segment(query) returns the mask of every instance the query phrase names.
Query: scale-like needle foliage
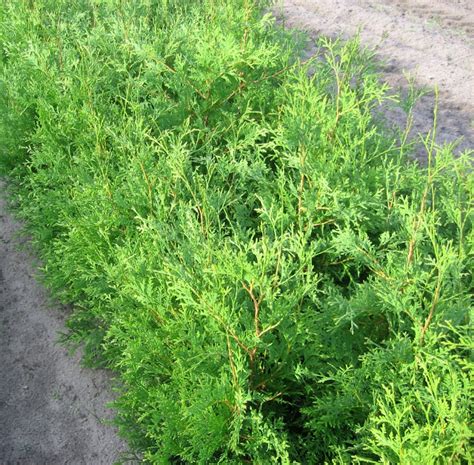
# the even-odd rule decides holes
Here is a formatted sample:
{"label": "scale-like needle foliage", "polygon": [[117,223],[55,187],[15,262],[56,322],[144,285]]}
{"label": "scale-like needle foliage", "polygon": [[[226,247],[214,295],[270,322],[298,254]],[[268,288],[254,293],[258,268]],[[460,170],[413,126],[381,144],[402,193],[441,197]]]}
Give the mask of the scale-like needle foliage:
{"label": "scale-like needle foliage", "polygon": [[45,279],[60,299],[76,304],[69,338],[85,342],[87,359],[117,371],[123,386],[116,404],[120,429],[149,463],[240,464],[400,463],[409,464],[470,463],[470,372],[472,365],[473,176],[469,153],[454,159],[451,147],[436,147],[433,133],[423,138],[429,163],[423,168],[407,161],[411,145],[388,131],[372,117],[387,96],[368,55],[358,44],[321,41],[319,57],[302,64],[297,58],[302,39],[278,29],[255,0],[29,0],[6,0],[0,4],[0,149],[2,165],[12,180],[20,210],[44,261]]}

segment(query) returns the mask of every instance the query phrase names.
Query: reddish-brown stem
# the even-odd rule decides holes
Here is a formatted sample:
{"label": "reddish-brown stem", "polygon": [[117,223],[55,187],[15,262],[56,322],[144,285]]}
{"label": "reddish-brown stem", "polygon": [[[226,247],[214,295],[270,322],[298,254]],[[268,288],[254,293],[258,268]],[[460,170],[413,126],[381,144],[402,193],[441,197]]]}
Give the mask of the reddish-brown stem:
{"label": "reddish-brown stem", "polygon": [[253,287],[253,283],[252,283],[248,286],[244,283],[242,283],[244,289],[246,290],[250,297],[252,301],[254,308],[254,319],[255,333],[257,337],[260,337],[261,332],[260,327],[259,319],[260,305],[262,301],[263,297],[264,296],[261,296],[257,299],[255,296]]}
{"label": "reddish-brown stem", "polygon": [[441,288],[441,275],[439,274],[431,307],[427,318],[421,330],[420,345],[422,345],[424,341],[425,335],[431,323],[437,305],[439,301],[440,292]]}

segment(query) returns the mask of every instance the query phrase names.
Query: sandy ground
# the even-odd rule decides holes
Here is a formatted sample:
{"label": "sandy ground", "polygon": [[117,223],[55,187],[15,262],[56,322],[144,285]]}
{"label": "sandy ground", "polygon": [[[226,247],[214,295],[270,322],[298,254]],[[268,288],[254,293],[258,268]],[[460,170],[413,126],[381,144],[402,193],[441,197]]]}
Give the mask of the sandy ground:
{"label": "sandy ground", "polygon": [[[315,38],[319,35],[348,38],[360,31],[361,43],[377,50],[377,57],[382,63],[384,79],[395,89],[407,88],[406,74],[414,77],[416,86],[429,88],[439,87],[438,142],[452,142],[461,138],[457,152],[474,148],[474,1],[470,0],[278,0],[273,12],[286,26],[301,29],[308,32]],[[429,130],[432,126],[434,101],[433,92],[423,97],[416,108],[413,135]],[[389,119],[396,124],[403,124],[403,112],[394,110],[388,113]],[[315,52],[314,46],[307,54]]]}
{"label": "sandy ground", "polygon": [[104,405],[112,399],[110,376],[104,371],[81,368],[79,355],[70,356],[64,347],[57,343],[59,332],[64,331],[65,310],[51,304],[47,293],[34,278],[37,266],[34,259],[18,236],[20,225],[7,213],[4,198],[5,184],[0,180],[0,413],[0,465],[112,465],[126,450],[126,446],[117,436],[113,428],[104,424],[102,419],[111,419],[112,413]]}

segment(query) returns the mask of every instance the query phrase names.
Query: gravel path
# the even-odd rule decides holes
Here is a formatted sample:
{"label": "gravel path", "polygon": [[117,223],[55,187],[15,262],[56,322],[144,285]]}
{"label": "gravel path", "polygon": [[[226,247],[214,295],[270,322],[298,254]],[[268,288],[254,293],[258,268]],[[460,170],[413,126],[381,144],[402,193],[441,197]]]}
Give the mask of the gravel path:
{"label": "gravel path", "polygon": [[117,436],[113,428],[103,424],[102,419],[111,419],[111,411],[104,406],[112,397],[110,392],[111,378],[105,371],[81,368],[79,355],[71,357],[64,348],[57,343],[59,333],[64,330],[65,311],[52,305],[45,290],[37,282],[34,277],[36,270],[35,261],[24,246],[20,251],[19,245],[26,245],[18,239],[19,224],[7,213],[4,198],[5,184],[0,180],[0,433],[0,465],[7,465],[103,465],[112,465],[127,448]]}
{"label": "gravel path", "polygon": [[[417,85],[431,89],[437,84],[440,94],[439,111],[438,142],[450,142],[463,138],[458,151],[474,148],[474,2],[470,0],[279,0],[273,12],[288,27],[293,27],[307,31],[314,37],[320,35],[350,37],[360,31],[362,44],[377,48],[377,55],[383,64],[384,78],[393,88],[406,88],[405,72],[414,77]],[[434,102],[433,93],[422,98],[416,109],[413,134],[429,130],[432,124]],[[394,111],[387,116],[396,124],[403,123],[403,113]]]}

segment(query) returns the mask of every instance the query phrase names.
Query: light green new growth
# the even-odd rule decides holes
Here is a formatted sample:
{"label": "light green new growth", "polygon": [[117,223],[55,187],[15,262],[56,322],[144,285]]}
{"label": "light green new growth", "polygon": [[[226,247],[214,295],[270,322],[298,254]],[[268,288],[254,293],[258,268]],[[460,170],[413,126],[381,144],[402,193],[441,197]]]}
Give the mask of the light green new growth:
{"label": "light green new growth", "polygon": [[388,97],[372,65],[372,58],[355,40],[345,43],[321,40],[319,56],[302,64],[297,58],[305,39],[279,29],[257,0],[77,0],[10,0],[0,3],[0,149],[2,165],[11,178],[19,208],[44,262],[45,279],[57,297],[76,306],[70,322],[70,341],[85,342],[87,361],[115,369],[124,385],[115,404],[121,431],[150,464],[334,464],[339,463],[472,464],[470,410],[472,357],[473,175],[468,152],[455,159],[449,146],[438,148],[431,133],[424,140],[429,164],[422,168],[409,161],[411,146],[404,136],[389,133],[372,115]]}

